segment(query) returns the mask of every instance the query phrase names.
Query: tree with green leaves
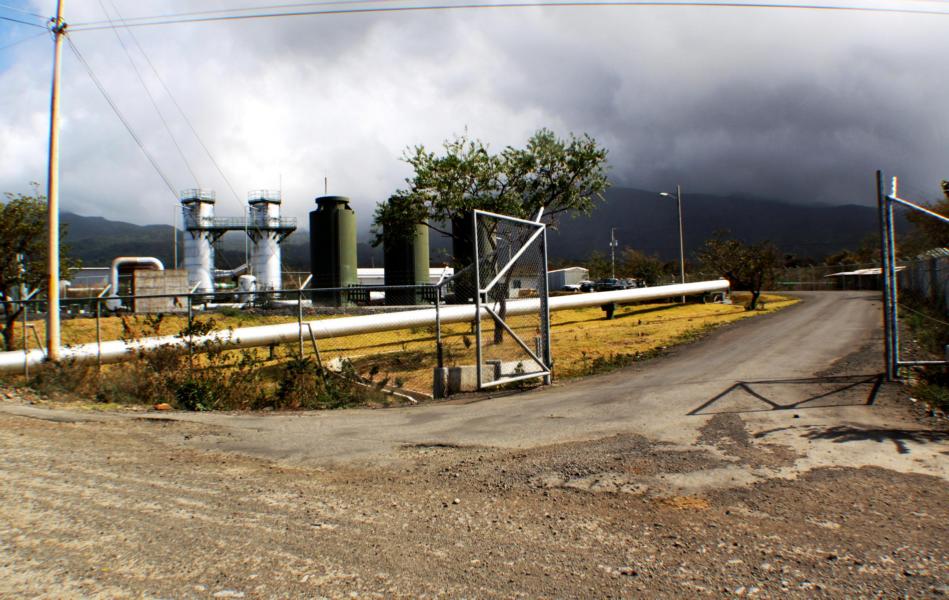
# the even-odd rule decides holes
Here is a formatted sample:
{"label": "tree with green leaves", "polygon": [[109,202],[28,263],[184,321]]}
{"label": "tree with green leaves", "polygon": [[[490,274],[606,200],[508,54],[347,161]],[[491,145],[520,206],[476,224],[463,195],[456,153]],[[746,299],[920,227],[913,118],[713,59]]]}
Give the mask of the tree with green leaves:
{"label": "tree with green leaves", "polygon": [[[12,351],[15,347],[15,325],[23,310],[23,303],[19,301],[24,295],[47,284],[48,245],[47,240],[47,205],[45,197],[34,191],[34,195],[5,193],[6,202],[0,204],[0,307],[2,311],[0,326],[4,348]],[[65,277],[69,268],[76,265],[75,261],[61,260],[61,276]],[[65,227],[61,227],[61,240],[65,235]]]}
{"label": "tree with green leaves", "polygon": [[411,235],[414,225],[425,225],[442,234],[456,238],[463,234],[450,228],[472,210],[479,209],[532,220],[543,207],[545,223],[555,223],[558,215],[567,212],[588,213],[608,187],[606,157],[608,152],[588,135],[559,138],[549,129],[540,129],[530,138],[524,148],[507,147],[498,154],[492,154],[486,144],[465,134],[443,142],[443,153],[437,154],[419,146],[407,150],[403,160],[413,168],[414,174],[406,179],[407,187],[396,193],[397,201],[380,203],[375,210],[373,229],[375,236],[374,245],[381,243],[383,230]]}
{"label": "tree with green leaves", "polygon": [[719,232],[713,238],[706,241],[697,254],[705,267],[728,279],[733,289],[751,292],[751,300],[746,308],[751,311],[756,309],[763,287],[773,282],[775,270],[781,265],[781,256],[777,249],[771,242],[745,243],[739,240],[727,237],[727,232]]}
{"label": "tree with green leaves", "polygon": [[[465,134],[443,142],[442,153],[431,152],[421,145],[408,149],[402,159],[413,168],[413,175],[406,179],[407,187],[397,192],[389,201],[378,205],[374,217],[374,245],[381,243],[383,234],[412,236],[415,225],[423,225],[452,238],[454,266],[459,270],[472,263],[471,213],[478,209],[525,219],[534,219],[543,208],[543,221],[552,225],[563,212],[588,213],[608,187],[606,158],[608,153],[589,135],[560,138],[549,129],[540,129],[531,136],[523,148],[507,147],[497,154],[492,154],[486,144]],[[501,318],[506,314],[506,291],[513,271],[508,270],[497,298]],[[494,262],[482,268],[501,270],[501,256],[495,256]],[[503,340],[503,329],[498,325],[495,334],[495,342]],[[495,237],[490,230],[485,237],[490,243]]]}
{"label": "tree with green leaves", "polygon": [[[911,210],[906,213],[907,218],[914,227],[897,247],[905,257],[911,257],[934,248],[949,247],[949,225],[921,212],[915,210]],[[934,202],[923,203],[922,206],[936,213],[949,216],[949,181],[943,181],[941,185],[944,198]]]}
{"label": "tree with green leaves", "polygon": [[651,256],[632,248],[627,247],[622,250],[620,259],[621,271],[624,275],[643,280],[647,286],[654,286],[660,283],[661,278],[665,271],[665,263],[657,256],[653,255]]}

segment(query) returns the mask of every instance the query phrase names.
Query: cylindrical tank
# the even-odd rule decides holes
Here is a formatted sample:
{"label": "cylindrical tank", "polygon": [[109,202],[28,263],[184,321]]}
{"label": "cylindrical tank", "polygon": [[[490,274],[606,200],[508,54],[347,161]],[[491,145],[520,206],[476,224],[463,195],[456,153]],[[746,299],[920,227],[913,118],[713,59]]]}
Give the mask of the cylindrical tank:
{"label": "cylindrical tank", "polygon": [[[429,283],[429,228],[425,225],[416,225],[411,235],[383,233],[384,267],[384,283],[388,286],[413,285],[425,285]],[[385,300],[387,305],[411,305],[425,303],[427,296],[423,289],[386,290]]]}
{"label": "cylindrical tank", "polygon": [[477,287],[474,277],[474,271],[471,266],[474,261],[474,211],[466,211],[451,219],[452,235],[452,265],[455,270],[455,276],[453,284],[453,301],[457,303],[473,302],[476,294]]}
{"label": "cylindrical tank", "polygon": [[238,277],[238,298],[240,302],[249,302],[253,301],[257,290],[257,281],[255,276],[246,274]]}
{"label": "cylindrical tank", "polygon": [[184,229],[184,264],[187,274],[189,288],[196,288],[196,293],[212,293],[214,289],[213,271],[214,267],[214,253],[210,229],[213,225],[215,197],[212,190],[186,190],[180,196],[181,200]]}
{"label": "cylindrical tank", "polygon": [[[354,211],[349,207],[349,198],[341,196],[323,196],[316,199],[317,209],[310,213],[310,248],[312,281],[310,286],[317,288],[349,287],[357,285],[356,218]],[[313,299],[314,303],[335,306],[339,306],[350,303],[348,293],[335,292],[331,293],[314,294]]]}
{"label": "cylindrical tank", "polygon": [[260,191],[250,193],[249,205],[250,225],[248,232],[252,241],[250,264],[251,273],[256,277],[258,291],[280,290],[282,285],[281,254],[279,236],[281,196],[279,192]]}

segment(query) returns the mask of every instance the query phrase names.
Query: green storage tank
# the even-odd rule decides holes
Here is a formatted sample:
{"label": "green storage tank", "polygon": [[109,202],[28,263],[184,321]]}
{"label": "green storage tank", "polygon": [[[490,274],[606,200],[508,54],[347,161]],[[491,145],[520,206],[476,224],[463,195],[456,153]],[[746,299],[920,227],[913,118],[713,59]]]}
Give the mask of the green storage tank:
{"label": "green storage tank", "polygon": [[[316,198],[317,209],[310,213],[310,249],[312,281],[310,285],[314,288],[352,287],[358,285],[357,272],[357,229],[355,212],[349,207],[349,198],[342,196],[324,196]],[[345,292],[313,293],[313,303],[329,306],[342,306],[350,303],[350,294]]]}
{"label": "green storage tank", "polygon": [[[383,233],[384,267],[384,285],[429,285],[429,228],[425,225],[416,225],[411,235],[399,235]],[[386,292],[386,305],[411,305],[427,303],[432,295],[423,289],[390,290]]]}

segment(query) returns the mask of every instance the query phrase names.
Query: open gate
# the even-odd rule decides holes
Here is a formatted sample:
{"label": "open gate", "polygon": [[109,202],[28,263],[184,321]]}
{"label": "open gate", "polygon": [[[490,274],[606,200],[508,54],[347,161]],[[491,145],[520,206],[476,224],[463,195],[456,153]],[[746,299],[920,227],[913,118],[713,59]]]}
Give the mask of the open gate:
{"label": "open gate", "polygon": [[[548,300],[546,224],[483,211],[476,210],[473,215],[475,280],[478,288],[475,297],[478,317],[475,322],[478,388],[484,389],[518,381],[540,378],[549,384],[551,376],[550,326]],[[509,300],[534,297],[539,299],[537,312],[509,317],[505,312]]]}

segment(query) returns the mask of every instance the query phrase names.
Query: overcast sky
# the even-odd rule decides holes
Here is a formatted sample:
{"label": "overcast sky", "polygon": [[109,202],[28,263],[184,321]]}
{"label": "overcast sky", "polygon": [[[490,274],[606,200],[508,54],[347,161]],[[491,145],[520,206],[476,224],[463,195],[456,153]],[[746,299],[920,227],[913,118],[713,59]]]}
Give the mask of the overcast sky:
{"label": "overcast sky", "polygon": [[[239,215],[248,190],[283,187],[285,214],[304,217],[328,176],[330,193],[352,196],[361,218],[402,184],[409,171],[399,159],[408,145],[432,146],[465,129],[497,149],[522,143],[536,129],[547,126],[562,135],[587,132],[608,148],[613,184],[659,190],[681,183],[685,192],[738,193],[797,202],[872,204],[875,168],[900,176],[909,197],[935,199],[940,179],[949,177],[949,16],[711,7],[563,7],[325,16],[135,28],[135,36],[235,188],[235,198],[164,93],[125,29],[121,33],[199,181],[194,180],[165,131],[112,30],[74,32],[71,37],[176,188],[207,187],[217,190],[219,216]],[[63,53],[62,210],[141,223],[170,223],[176,201],[67,47]],[[52,45],[47,34],[0,50],[0,191],[29,191],[30,180],[45,184]],[[101,0],[125,17],[266,4],[268,0]],[[67,1],[67,23],[104,19],[99,0]],[[43,31],[0,20],[0,48]],[[48,16],[56,10],[54,0],[1,2]],[[839,4],[946,7],[946,2],[843,1]],[[0,7],[0,15],[40,22],[35,18]]]}

